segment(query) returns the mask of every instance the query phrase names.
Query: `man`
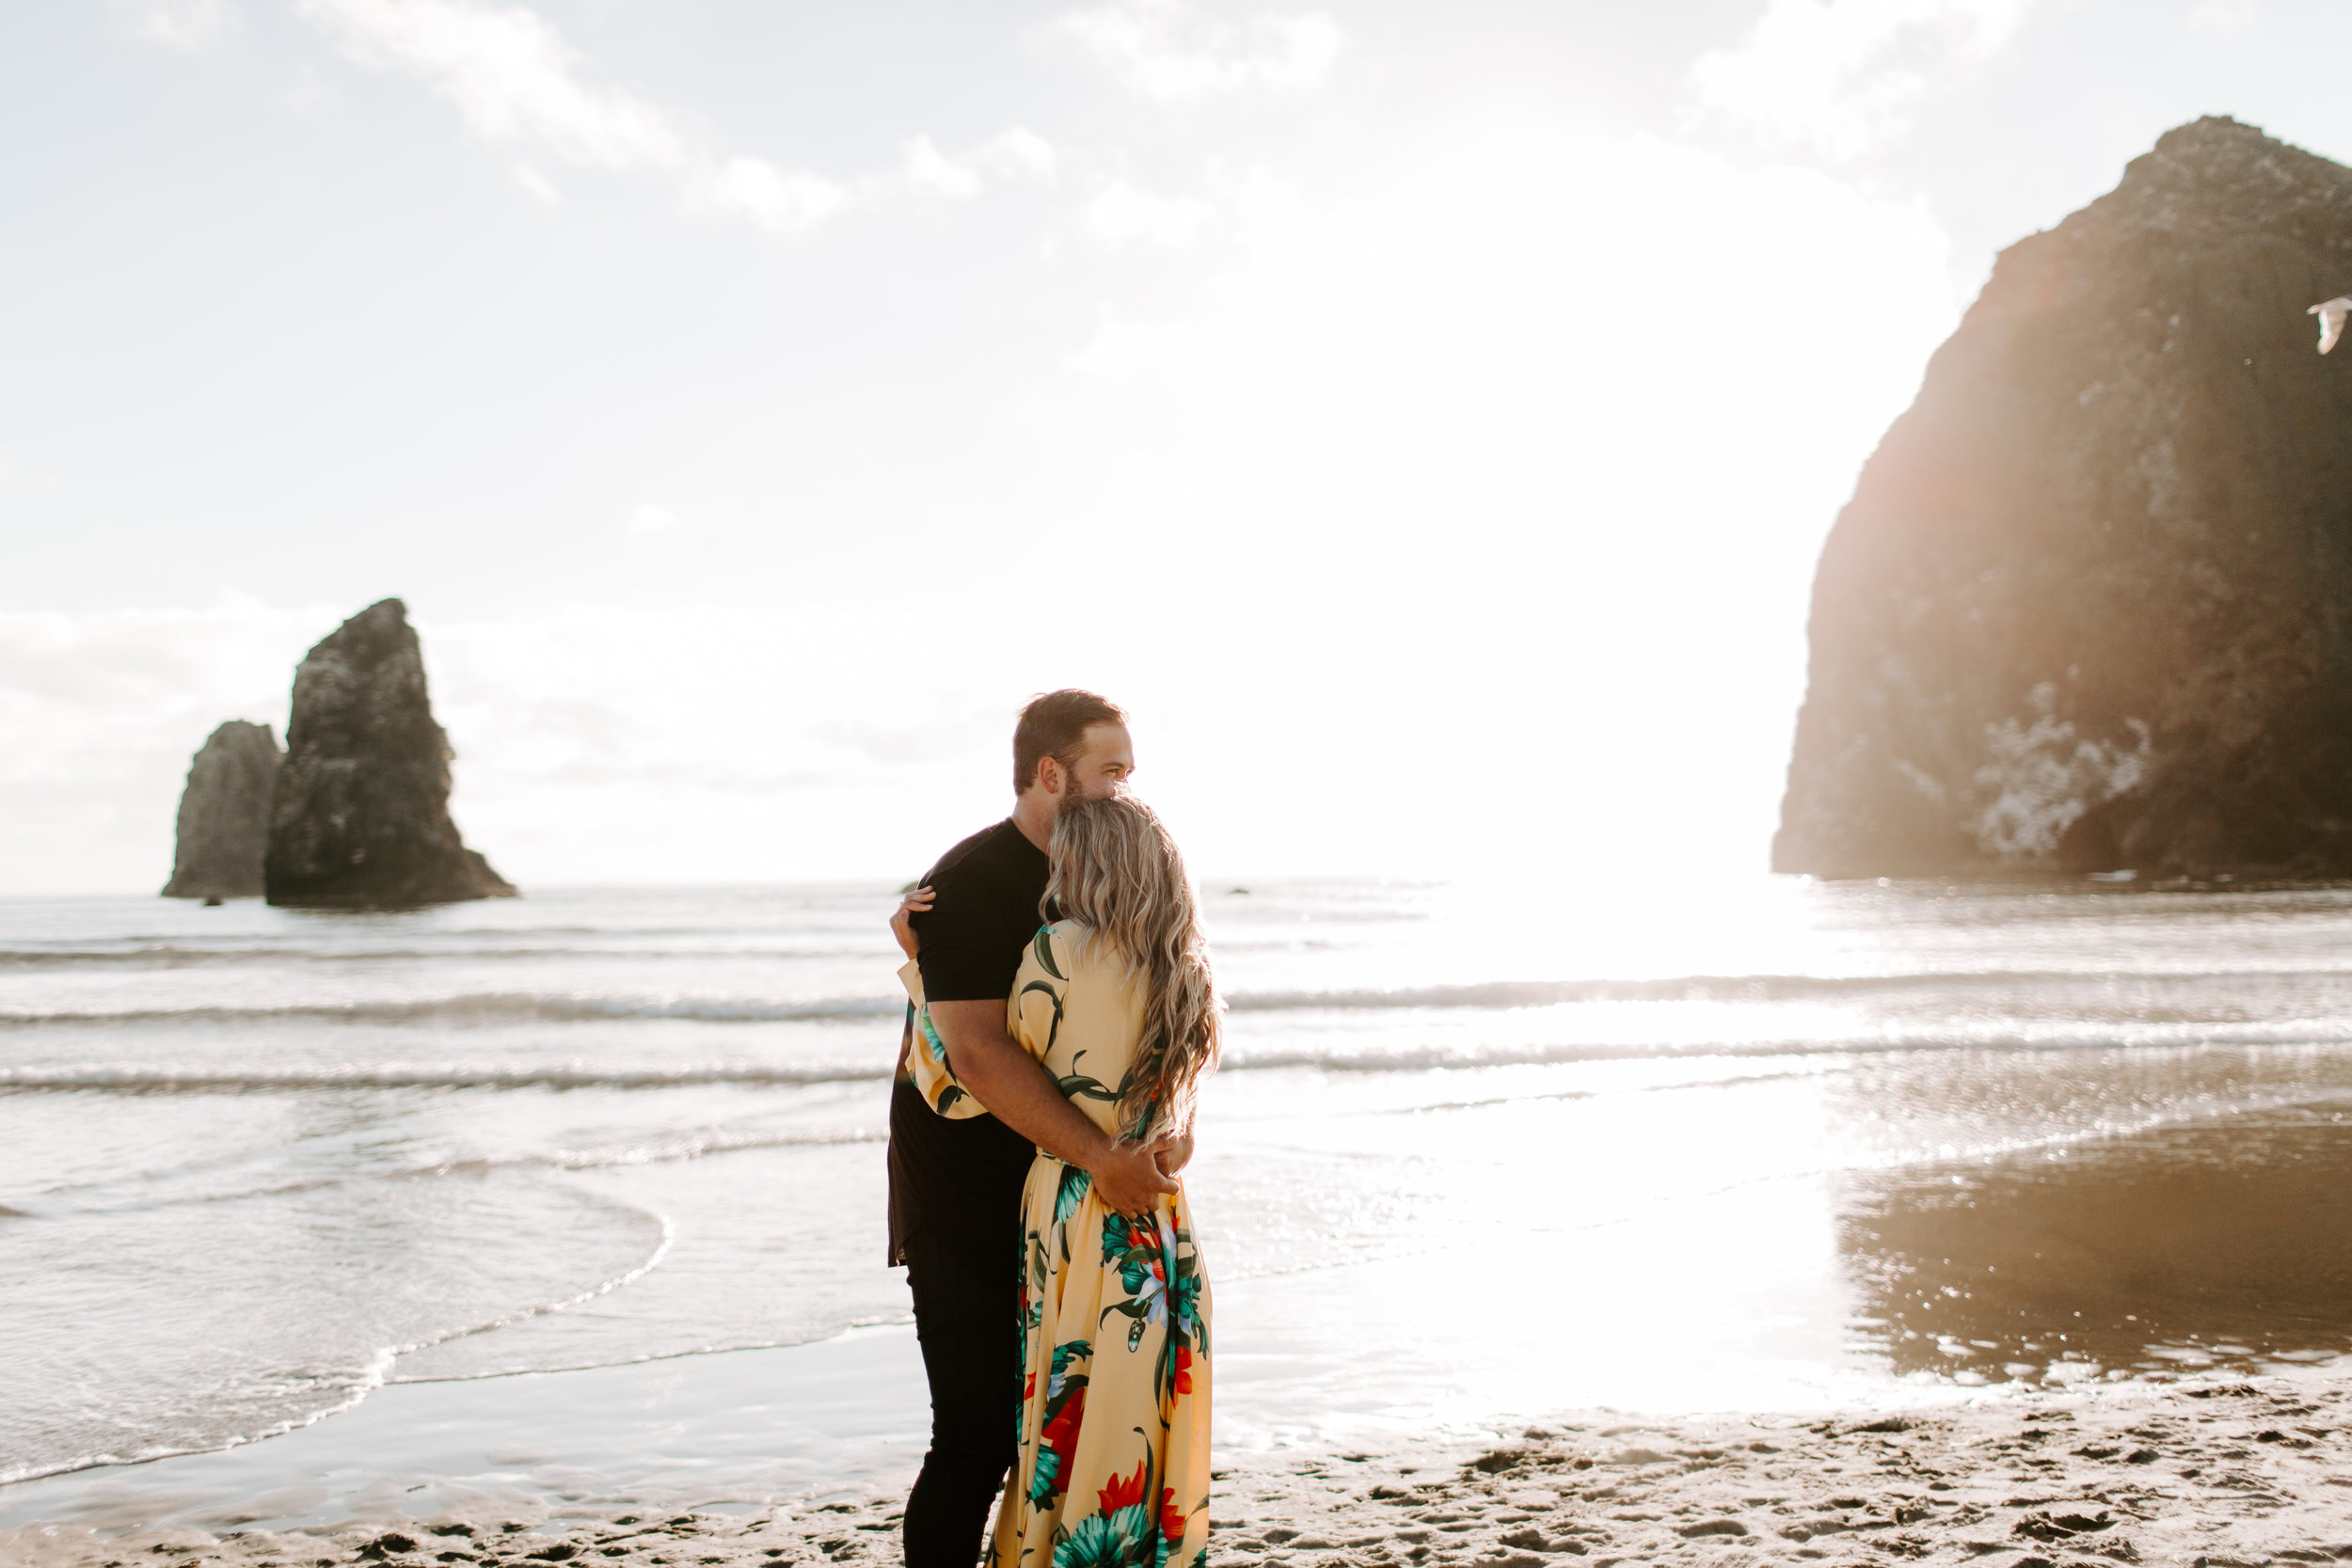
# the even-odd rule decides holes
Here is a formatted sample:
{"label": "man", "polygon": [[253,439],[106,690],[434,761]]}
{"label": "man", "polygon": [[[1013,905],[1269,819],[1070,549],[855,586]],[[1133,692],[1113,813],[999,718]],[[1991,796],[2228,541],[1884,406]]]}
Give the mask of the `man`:
{"label": "man", "polygon": [[1052,1077],[1007,1032],[1008,997],[1026,946],[1040,925],[1054,818],[1062,801],[1114,792],[1136,767],[1123,710],[1094,693],[1067,689],[1036,698],[1023,710],[1014,736],[1016,802],[1012,816],[959,843],[938,862],[892,922],[904,942],[911,930],[930,1017],[961,1085],[989,1114],[953,1120],[933,1113],[908,1077],[902,1053],[890,1112],[890,1262],[906,1264],[932,1405],[931,1442],[904,1513],[903,1541],[908,1568],[973,1568],[988,1513],[1017,1449],[1019,1367],[1020,1195],[1038,1148],[1088,1171],[1108,1206],[1139,1212],[1176,1186],[1161,1167],[1179,1168],[1190,1144],[1119,1145],[1063,1098]]}

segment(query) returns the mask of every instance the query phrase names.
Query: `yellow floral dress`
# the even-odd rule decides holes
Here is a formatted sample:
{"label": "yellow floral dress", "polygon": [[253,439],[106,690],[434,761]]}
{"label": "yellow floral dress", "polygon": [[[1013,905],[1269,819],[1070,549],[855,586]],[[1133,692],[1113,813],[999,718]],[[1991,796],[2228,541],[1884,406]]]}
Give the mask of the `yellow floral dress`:
{"label": "yellow floral dress", "polygon": [[[1025,1370],[1019,1453],[994,1527],[988,1568],[1199,1568],[1209,1526],[1211,1381],[1209,1360],[1210,1294],[1184,1194],[1165,1195],[1147,1216],[1107,1213],[1085,1173],[1040,1152],[1024,1194],[1021,1321]],[[1105,1131],[1114,1131],[1117,1101],[1140,1043],[1142,997],[1125,959],[1073,921],[1040,929],[1015,980],[1009,1032],[1043,1064],[1067,1097]]]}
{"label": "yellow floral dress", "polygon": [[[998,1511],[987,1568],[1200,1568],[1209,1528],[1210,1439],[1209,1291],[1184,1194],[1163,1196],[1149,1216],[1112,1215],[1091,1192],[1089,1175],[1040,1152],[1024,1191],[1021,1323],[1025,1376],[1017,1463]],[[1124,958],[1067,920],[1040,929],[1015,979],[1007,1027],[1098,1127],[1113,1131],[1118,1101],[1140,1042],[1142,997]],[[933,1110],[952,1117],[984,1114],[955,1076],[945,1043],[931,1026],[916,963],[899,971],[913,1006],[906,1069]]]}

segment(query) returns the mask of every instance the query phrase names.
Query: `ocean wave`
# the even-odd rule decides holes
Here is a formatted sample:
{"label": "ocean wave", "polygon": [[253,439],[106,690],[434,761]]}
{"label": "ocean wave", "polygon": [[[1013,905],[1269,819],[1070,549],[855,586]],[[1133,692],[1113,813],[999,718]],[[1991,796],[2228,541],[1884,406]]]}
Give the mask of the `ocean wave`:
{"label": "ocean wave", "polygon": [[[2010,1006],[2044,988],[2166,988],[2218,983],[2241,991],[2266,987],[2336,985],[2352,991],[2352,970],[2318,969],[2251,972],[2174,971],[2092,973],[2069,970],[1927,973],[1867,975],[1705,975],[1664,978],[1502,981],[1420,987],[1239,991],[1225,998],[1233,1013],[1506,1010],[1607,1002],[1788,1003],[1886,1000],[1910,996],[1947,998],[1953,1009],[1977,1010],[1988,995]],[[45,1011],[0,1009],[0,1030],[48,1026],[246,1024],[291,1022],[475,1025],[643,1020],[678,1020],[717,1023],[850,1022],[896,1018],[904,998],[884,993],[795,1000],[699,996],[657,998],[509,991],[460,994],[418,1000],[309,1001],[246,1006],[205,1005]]]}
{"label": "ocean wave", "polygon": [[810,948],[782,944],[690,947],[652,945],[547,945],[523,942],[501,946],[344,948],[290,944],[197,945],[160,943],[120,947],[0,948],[0,970],[100,966],[169,968],[275,962],[311,963],[449,962],[544,960],[752,959],[773,961],[851,961],[882,959],[887,955],[875,947]]}
{"label": "ocean wave", "polygon": [[325,1399],[307,1409],[258,1426],[252,1432],[226,1434],[211,1443],[160,1443],[0,1465],[0,1486],[90,1468],[134,1465],[194,1453],[215,1451],[286,1434],[353,1408],[384,1385],[400,1351],[394,1347],[377,1347],[360,1354],[344,1367],[309,1373],[306,1380],[324,1391]]}
{"label": "ocean wave", "polygon": [[2073,1029],[1956,1031],[1926,1024],[1910,1030],[1804,1038],[1732,1038],[1622,1042],[1592,1041],[1427,1045],[1408,1043],[1386,1049],[1352,1043],[1294,1043],[1254,1050],[1228,1044],[1219,1070],[1306,1069],[1341,1072],[1450,1070],[1634,1060],[1683,1061],[1711,1058],[1835,1057],[1873,1058],[1947,1053],[2059,1053],[2197,1049],[2201,1047],[2321,1049],[2352,1045],[2352,1018],[2269,1022],[2174,1021],[2119,1031],[2110,1021]]}
{"label": "ocean wave", "polygon": [[1228,996],[1227,1005],[1232,1011],[1438,1009],[1512,1009],[1593,1002],[1768,1002],[1855,1000],[1919,993],[1992,992],[2009,994],[2050,985],[2175,985],[2202,982],[2226,983],[2234,987],[2337,981],[2352,988],[2352,970],[2316,969],[2265,972],[2205,971],[2093,972],[2063,970],[1918,972],[1894,974],[1847,975],[1769,974],[1483,982],[1447,986],[1253,992]]}
{"label": "ocean wave", "polygon": [[[834,1148],[888,1141],[888,1129],[878,1122],[869,1126],[847,1125],[781,1132],[687,1132],[635,1139],[602,1147],[552,1148],[519,1154],[476,1157],[383,1169],[362,1169],[291,1181],[176,1193],[167,1197],[109,1197],[112,1182],[69,1183],[45,1190],[40,1213],[53,1218],[63,1212],[77,1216],[291,1197],[379,1182],[405,1182],[453,1177],[479,1178],[501,1172],[545,1170],[570,1172],[621,1169],[682,1163],[707,1157],[765,1150]],[[669,1225],[661,1215],[645,1210],[650,1217]]]}
{"label": "ocean wave", "polygon": [[[1806,1038],[1722,1038],[1699,1040],[1366,1044],[1343,1038],[1257,1047],[1229,1041],[1221,1071],[1300,1069],[1347,1073],[1457,1071],[1639,1060],[1671,1061],[1851,1058],[1856,1061],[1953,1053],[2052,1053],[2228,1049],[2329,1049],[2352,1046],[2352,1018],[2276,1022],[2169,1022],[2129,1030],[2082,1025],[2044,1032],[1919,1030]],[[0,1069],[0,1092],[211,1093],[368,1089],[655,1089],[724,1084],[784,1088],[886,1081],[893,1073],[886,1055],[867,1061],[784,1064],[724,1062],[659,1067],[567,1063],[505,1066],[438,1064],[230,1069],[144,1063],[102,1063]]]}
{"label": "ocean wave", "polygon": [[93,1090],[137,1093],[355,1089],[529,1088],[658,1088],[720,1084],[791,1086],[884,1080],[892,1076],[890,1065],[876,1066],[816,1065],[798,1067],[726,1064],[659,1069],[563,1065],[503,1068],[451,1066],[389,1067],[333,1067],[243,1069],[185,1069],[137,1064],[0,1069],[0,1092]]}
{"label": "ocean wave", "polygon": [[725,998],[639,999],[504,992],[467,994],[412,1001],[303,1002],[245,1007],[200,1005],[178,1008],[136,1007],[115,1010],[0,1011],[0,1029],[77,1025],[236,1024],[280,1022],[462,1024],[594,1022],[608,1020],[684,1020],[717,1022],[820,1022],[895,1018],[905,1006],[904,997],[864,996],[789,1002]]}

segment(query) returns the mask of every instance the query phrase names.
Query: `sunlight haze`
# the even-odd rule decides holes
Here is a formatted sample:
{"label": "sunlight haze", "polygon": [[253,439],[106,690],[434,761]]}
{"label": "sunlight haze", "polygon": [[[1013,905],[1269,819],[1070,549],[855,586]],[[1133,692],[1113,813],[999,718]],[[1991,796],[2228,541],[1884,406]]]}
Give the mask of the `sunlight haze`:
{"label": "sunlight haze", "polygon": [[520,886],[902,877],[1009,806],[1010,718],[1032,691],[1087,684],[1133,710],[1143,787],[1208,876],[1763,870],[1804,675],[1805,606],[1818,548],[1866,457],[1983,280],[1994,251],[2100,195],[2169,125],[2227,113],[2331,157],[2352,154],[2352,110],[2309,40],[2333,13],[2253,0],[1888,0],[1677,6],[1089,4],[818,7],[714,0],[84,0],[0,20],[0,111],[12,243],[0,249],[0,894],[151,892],[171,868],[173,812],[190,754],[223,719],[284,723],[292,671],[309,645],[378,597],[406,600],[456,756],[453,810],[468,838]]}

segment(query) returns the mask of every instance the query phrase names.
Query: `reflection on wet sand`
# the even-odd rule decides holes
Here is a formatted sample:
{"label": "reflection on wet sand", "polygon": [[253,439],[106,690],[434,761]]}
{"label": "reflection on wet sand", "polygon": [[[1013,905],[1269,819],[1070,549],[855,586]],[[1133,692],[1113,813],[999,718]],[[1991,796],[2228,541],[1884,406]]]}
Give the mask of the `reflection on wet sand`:
{"label": "reflection on wet sand", "polygon": [[2093,1376],[2160,1376],[2192,1367],[2321,1358],[2352,1348],[2352,1119],[2324,1108],[2265,1113],[2165,1129],[1988,1164],[1885,1172],[1853,1178],[1840,1223],[1840,1248],[1858,1289],[1863,1331],[1890,1355],[1896,1372],[1946,1374],[1963,1382],[2063,1381]]}

